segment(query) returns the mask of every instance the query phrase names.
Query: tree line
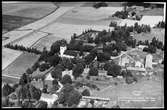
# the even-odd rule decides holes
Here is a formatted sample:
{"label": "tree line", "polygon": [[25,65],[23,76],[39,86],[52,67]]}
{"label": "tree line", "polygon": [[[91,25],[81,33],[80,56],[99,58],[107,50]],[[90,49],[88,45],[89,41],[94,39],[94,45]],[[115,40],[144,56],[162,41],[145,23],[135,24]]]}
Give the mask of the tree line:
{"label": "tree line", "polygon": [[18,44],[13,45],[9,43],[10,44],[6,44],[4,47],[16,50],[26,51],[30,53],[41,54],[41,51],[36,49],[37,48],[29,47],[25,47],[22,45],[16,45]]}

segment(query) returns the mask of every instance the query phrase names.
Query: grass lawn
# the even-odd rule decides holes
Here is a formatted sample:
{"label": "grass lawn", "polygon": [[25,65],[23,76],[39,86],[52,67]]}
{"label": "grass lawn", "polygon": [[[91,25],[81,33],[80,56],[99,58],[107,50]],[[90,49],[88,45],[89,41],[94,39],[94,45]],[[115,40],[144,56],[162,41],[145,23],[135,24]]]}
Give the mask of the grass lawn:
{"label": "grass lawn", "polygon": [[15,60],[6,68],[2,71],[2,74],[4,74],[18,77],[24,73],[28,67],[31,67],[35,61],[39,58],[39,56],[32,54],[28,53],[24,53],[22,54]]}

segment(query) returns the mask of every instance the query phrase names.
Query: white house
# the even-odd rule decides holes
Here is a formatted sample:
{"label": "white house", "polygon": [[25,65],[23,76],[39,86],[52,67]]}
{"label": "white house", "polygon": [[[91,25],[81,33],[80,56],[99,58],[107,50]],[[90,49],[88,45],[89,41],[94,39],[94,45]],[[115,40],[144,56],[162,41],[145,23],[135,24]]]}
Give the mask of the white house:
{"label": "white house", "polygon": [[72,80],[74,80],[74,76],[72,74],[72,70],[70,70],[70,71],[66,69],[66,70],[62,72],[62,77],[67,74],[71,77]]}
{"label": "white house", "polygon": [[138,49],[143,50],[145,47],[149,47],[146,45],[140,45],[139,44]]}
{"label": "white house", "polygon": [[48,106],[48,108],[51,108],[54,103],[58,98],[59,97],[55,94],[50,95],[52,94],[46,94],[42,93],[40,99],[40,101],[44,101],[47,102]]}
{"label": "white house", "polygon": [[135,67],[138,67],[143,68],[144,66],[140,61],[136,61],[135,63]]}
{"label": "white house", "polygon": [[64,53],[67,48],[66,46],[60,46],[60,56],[63,56]]}
{"label": "white house", "polygon": [[152,62],[153,56],[150,54],[149,53],[146,57],[145,64],[145,68],[151,68],[152,70]]}

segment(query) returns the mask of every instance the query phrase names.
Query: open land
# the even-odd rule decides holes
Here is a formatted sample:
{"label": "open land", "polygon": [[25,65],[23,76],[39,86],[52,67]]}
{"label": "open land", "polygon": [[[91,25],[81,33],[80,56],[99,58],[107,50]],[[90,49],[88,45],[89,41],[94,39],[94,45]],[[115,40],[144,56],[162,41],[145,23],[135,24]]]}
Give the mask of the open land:
{"label": "open land", "polygon": [[32,64],[34,64],[37,60],[39,57],[38,55],[28,53],[24,53],[22,54],[16,59],[6,68],[1,72],[6,75],[16,76],[14,77],[19,77],[25,72],[27,68],[32,66]]}

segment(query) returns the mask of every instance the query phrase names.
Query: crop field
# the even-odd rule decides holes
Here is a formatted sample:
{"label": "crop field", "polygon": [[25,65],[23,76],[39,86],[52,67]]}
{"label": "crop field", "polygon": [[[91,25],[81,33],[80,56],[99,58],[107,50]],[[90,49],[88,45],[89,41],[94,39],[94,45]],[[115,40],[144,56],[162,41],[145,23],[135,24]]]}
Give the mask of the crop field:
{"label": "crop field", "polygon": [[89,29],[98,30],[96,31],[101,31],[105,29],[108,30],[108,29],[113,30],[113,27],[104,26],[94,25],[81,25],[67,24],[59,23],[55,23],[51,25],[42,29],[41,31],[44,31],[49,33],[53,33],[55,35],[53,36],[59,37],[63,39],[67,39],[65,40],[70,41],[72,35],[75,33],[78,35],[79,35],[84,31]]}
{"label": "crop field", "polygon": [[39,19],[43,17],[56,10],[57,8],[57,6],[55,4],[47,2],[41,3],[43,2],[38,3],[40,2],[21,2],[19,3],[2,3],[2,14],[5,15],[3,14],[8,15],[10,15],[22,17],[26,17],[30,18]]}
{"label": "crop field", "polygon": [[3,20],[2,25],[2,29],[6,31],[6,32],[9,31],[13,30],[14,29],[18,28],[22,26],[30,23],[34,21],[35,21],[35,19],[22,17],[9,15],[2,15],[2,22]]}
{"label": "crop field", "polygon": [[2,48],[2,71],[4,69],[18,57],[22,54],[22,52],[10,49],[6,48]]}
{"label": "crop field", "polygon": [[112,20],[116,20],[112,17],[111,17],[113,13],[116,13],[114,12],[122,10],[122,7],[104,7],[97,9],[90,7],[77,7],[66,13],[60,18],[56,21],[59,22],[63,23],[76,24],[91,24],[93,23],[95,25],[106,25],[108,26],[111,21]]}
{"label": "crop field", "polygon": [[37,49],[42,51],[44,47],[46,47],[47,51],[48,49],[49,51],[52,44],[53,43],[58,40],[59,40],[63,39],[55,36],[49,35],[47,36],[42,38],[32,46],[35,48],[37,48]]}
{"label": "crop field", "polygon": [[58,8],[57,6],[53,4],[48,2],[49,3],[41,3],[39,6],[39,3],[27,3],[22,2],[18,3],[2,3],[2,21],[3,19],[2,25],[3,33],[13,30],[22,26],[26,25],[35,21],[43,17],[44,17],[53,12]]}
{"label": "crop field", "polygon": [[26,38],[22,37],[24,38],[18,40],[14,42],[13,43],[13,44],[22,45],[25,47],[30,47],[41,38],[46,36],[49,34],[41,32],[40,32],[36,32],[32,34],[29,36],[24,37]]}
{"label": "crop field", "polygon": [[18,77],[24,73],[28,67],[31,67],[32,65],[39,57],[38,55],[28,53],[24,53],[22,54],[16,59],[6,68],[2,71],[2,74],[13,76]]}
{"label": "crop field", "polygon": [[165,41],[165,29],[159,29],[153,28],[151,31],[151,33],[145,33],[135,34],[134,37],[137,41],[141,40],[142,41],[148,40],[151,41],[153,37],[155,37],[164,43]]}

